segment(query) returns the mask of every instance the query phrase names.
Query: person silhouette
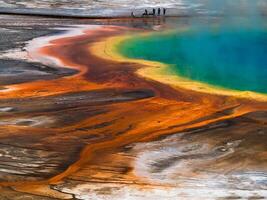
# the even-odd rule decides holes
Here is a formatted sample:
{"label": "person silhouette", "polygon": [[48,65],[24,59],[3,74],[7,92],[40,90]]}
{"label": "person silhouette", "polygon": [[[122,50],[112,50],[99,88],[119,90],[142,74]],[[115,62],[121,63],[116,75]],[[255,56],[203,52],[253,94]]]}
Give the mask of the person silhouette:
{"label": "person silhouette", "polygon": [[146,8],[145,11],[142,15],[143,16],[148,16],[148,12]]}
{"label": "person silhouette", "polygon": [[151,13],[148,14],[154,16],[155,16],[156,10],[154,8]]}
{"label": "person silhouette", "polygon": [[153,8],[153,13],[154,17],[156,14],[156,10],[157,9]]}
{"label": "person silhouette", "polygon": [[163,8],[163,14],[165,17],[166,13],[166,8]]}

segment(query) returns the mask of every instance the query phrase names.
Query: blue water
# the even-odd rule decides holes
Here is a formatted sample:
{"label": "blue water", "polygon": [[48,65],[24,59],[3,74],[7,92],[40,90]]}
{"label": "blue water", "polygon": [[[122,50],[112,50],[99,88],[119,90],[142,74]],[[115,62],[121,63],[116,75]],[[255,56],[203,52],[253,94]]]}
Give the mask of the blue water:
{"label": "blue water", "polygon": [[170,64],[170,68],[173,73],[189,79],[225,88],[243,91],[253,91],[261,93],[267,93],[267,31],[261,27],[253,28],[240,27],[236,28],[231,27],[207,28],[204,27],[182,32],[177,31],[166,34],[152,34],[148,37],[139,37],[128,40],[120,45],[120,51],[126,56],[132,58],[138,58],[147,60],[163,62],[163,63]]}

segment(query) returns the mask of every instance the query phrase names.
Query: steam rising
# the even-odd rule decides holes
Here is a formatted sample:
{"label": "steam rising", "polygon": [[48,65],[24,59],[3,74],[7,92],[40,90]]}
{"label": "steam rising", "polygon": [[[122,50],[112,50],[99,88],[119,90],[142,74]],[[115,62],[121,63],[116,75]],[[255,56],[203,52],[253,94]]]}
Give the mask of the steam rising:
{"label": "steam rising", "polygon": [[267,15],[267,0],[103,0],[99,1],[93,0],[72,0],[68,1],[64,0],[22,0],[18,1],[4,0],[0,0],[0,12],[7,12],[32,13],[39,14],[37,13],[47,14],[51,14],[79,16],[110,16],[128,14],[130,10],[139,13],[146,9],[150,9],[156,7],[164,7],[168,9],[167,14],[176,16],[183,15],[215,15],[238,16],[243,15],[256,16]]}

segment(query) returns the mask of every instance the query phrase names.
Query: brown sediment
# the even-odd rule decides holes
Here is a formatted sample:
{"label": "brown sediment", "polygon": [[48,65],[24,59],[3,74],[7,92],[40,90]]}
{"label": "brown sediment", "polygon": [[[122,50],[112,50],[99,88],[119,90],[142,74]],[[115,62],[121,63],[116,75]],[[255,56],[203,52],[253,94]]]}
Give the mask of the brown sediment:
{"label": "brown sediment", "polygon": [[[75,75],[54,80],[42,81],[12,85],[13,90],[0,93],[0,101],[2,105],[16,106],[19,111],[5,116],[6,124],[2,127],[3,131],[8,130],[6,134],[1,134],[0,138],[9,144],[15,142],[16,138],[25,137],[21,144],[33,149],[38,148],[51,151],[58,156],[65,154],[65,158],[58,161],[59,165],[54,171],[43,176],[37,172],[31,179],[14,175],[8,179],[2,176],[0,186],[12,186],[18,191],[61,199],[72,198],[71,194],[66,194],[50,189],[51,185],[62,184],[65,180],[78,179],[76,178],[93,180],[92,166],[107,162],[112,157],[121,161],[117,153],[127,146],[137,143],[150,142],[169,135],[182,133],[200,129],[210,125],[230,120],[243,120],[242,116],[258,111],[267,110],[267,103],[253,100],[215,94],[204,93],[166,84],[140,76],[135,72],[148,66],[144,64],[109,58],[109,54],[105,52],[105,48],[100,48],[100,54],[107,57],[100,57],[88,47],[92,46],[111,37],[126,34],[133,31],[141,31],[130,28],[114,26],[103,26],[97,29],[85,31],[83,35],[67,37],[50,41],[50,45],[42,47],[38,53],[42,55],[52,57],[60,60],[62,65],[79,70]],[[10,125],[11,121],[20,117],[27,118],[33,118],[40,115],[44,115],[55,119],[54,125],[45,124],[34,127]],[[144,178],[137,176],[133,171],[132,157],[131,162],[123,165],[124,170],[120,171],[122,178],[117,181],[131,182],[148,185],[152,184]],[[101,170],[94,169],[96,181],[100,182],[102,177],[105,183],[113,179],[113,175],[102,174]],[[254,122],[248,125],[253,128],[259,124],[266,126],[266,121],[257,118],[247,117]],[[256,155],[267,155],[261,148],[261,153]],[[30,132],[35,138],[31,142]],[[68,166],[63,165],[68,159]],[[19,103],[11,103],[19,99]],[[46,105],[40,105],[41,101]]]}

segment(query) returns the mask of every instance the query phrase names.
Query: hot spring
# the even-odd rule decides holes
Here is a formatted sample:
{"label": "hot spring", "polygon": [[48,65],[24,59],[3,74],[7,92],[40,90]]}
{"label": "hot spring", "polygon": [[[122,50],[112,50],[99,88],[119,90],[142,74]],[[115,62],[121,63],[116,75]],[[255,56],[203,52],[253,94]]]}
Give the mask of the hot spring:
{"label": "hot spring", "polygon": [[171,73],[190,80],[199,82],[226,89],[241,91],[249,91],[267,94],[267,29],[261,24],[251,23],[247,26],[236,23],[233,25],[217,24],[194,27],[193,25],[182,31],[178,28],[175,30],[148,34],[150,35],[135,36],[121,43],[118,48],[121,54],[129,58],[156,61],[167,64]]}

